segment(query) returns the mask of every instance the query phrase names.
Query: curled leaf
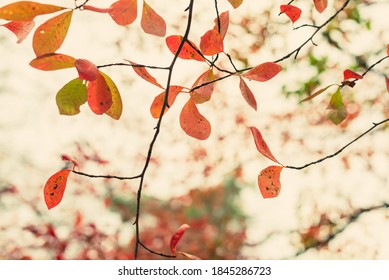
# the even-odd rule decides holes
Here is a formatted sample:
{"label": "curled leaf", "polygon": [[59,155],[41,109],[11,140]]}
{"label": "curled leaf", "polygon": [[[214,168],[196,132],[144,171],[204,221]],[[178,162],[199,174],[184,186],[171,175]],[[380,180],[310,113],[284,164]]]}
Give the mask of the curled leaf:
{"label": "curled leaf", "polygon": [[224,48],[223,39],[220,33],[216,30],[213,29],[208,31],[201,37],[200,45],[200,49],[204,55],[209,55],[207,56],[215,55],[224,51]]}
{"label": "curled leaf", "polygon": [[49,53],[51,54],[46,54],[38,57],[34,59],[30,62],[30,66],[31,66],[37,69],[45,71],[49,71],[62,69],[71,68],[75,66],[75,63],[76,59],[70,56],[64,54],[54,53]]}
{"label": "curled leaf", "polygon": [[320,13],[321,13],[327,8],[328,4],[328,0],[313,0],[316,10]]}
{"label": "curled leaf", "polygon": [[363,79],[363,76],[360,75],[351,70],[347,69],[345,70],[344,70],[343,74],[344,78],[344,82],[345,80],[354,79],[360,80],[358,79]]}
{"label": "curled leaf", "polygon": [[262,170],[258,176],[258,185],[263,198],[274,198],[278,196],[280,192],[281,188],[280,178],[280,174],[283,168],[282,166],[270,166]]}
{"label": "curled leaf", "polygon": [[111,5],[111,9],[109,12],[109,14],[115,22],[119,25],[124,26],[129,25],[134,22],[137,17],[137,0],[120,0],[116,2],[115,2]]}
{"label": "curled leaf", "polygon": [[265,62],[253,68],[247,72],[242,75],[242,77],[252,80],[263,82],[267,81],[271,79],[279,73],[282,69],[278,64],[271,62]]}
{"label": "curled leaf", "polygon": [[191,227],[187,224],[182,224],[173,235],[171,238],[170,243],[170,247],[171,251],[175,256],[176,254],[176,248],[178,243],[181,239],[186,230],[187,230]]}
{"label": "curled leaf", "polygon": [[16,35],[18,44],[22,42],[28,35],[31,32],[35,25],[34,21],[12,21],[2,25],[8,29]]}
{"label": "curled leaf", "polygon": [[240,77],[240,82],[239,86],[243,97],[248,104],[255,110],[257,110],[257,103],[254,95],[250,89],[247,85],[245,81]]}
{"label": "curled leaf", "polygon": [[97,69],[96,65],[88,60],[84,59],[77,59],[74,64],[77,70],[79,77],[79,79],[83,80],[92,81],[96,80],[99,74],[98,67]]}
{"label": "curled leaf", "polygon": [[34,2],[28,1],[18,1],[20,2],[15,2],[7,5],[0,8],[0,18],[3,19],[13,21],[32,21],[36,16],[41,15],[53,13],[62,10],[66,8],[62,7]]}
{"label": "curled leaf", "polygon": [[48,208],[49,209],[50,209],[58,205],[61,201],[63,197],[66,186],[67,181],[69,174],[72,171],[65,169],[67,170],[62,170],[56,173],[49,178],[45,185],[44,190],[44,196],[45,202]]}
{"label": "curled leaf", "polygon": [[87,88],[83,81],[77,78],[68,83],[63,87],[59,91],[56,96],[56,101],[59,111],[60,115],[75,115],[80,113],[80,106],[84,104],[87,100]]}
{"label": "curled leaf", "polygon": [[295,6],[291,5],[281,5],[280,8],[281,13],[285,13],[290,19],[293,23],[297,21],[300,17],[302,12],[301,9]]}
{"label": "curled leaf", "polygon": [[211,126],[208,120],[204,116],[200,114],[195,104],[190,98],[184,106],[181,112],[180,117],[180,124],[185,133],[190,136],[200,140],[205,140],[210,136],[211,130]]}
{"label": "curled leaf", "polygon": [[[194,44],[194,43],[188,40],[189,41],[184,42],[183,46],[178,56],[179,58],[184,59],[191,59],[199,61],[204,61],[204,58],[200,55],[200,51]],[[175,55],[177,52],[183,38],[181,35],[171,35],[166,38],[166,43],[170,51]]]}
{"label": "curled leaf", "polygon": [[141,22],[141,26],[145,33],[154,35],[162,37],[165,36],[166,32],[166,24],[163,18],[158,14],[144,1],[143,0],[143,5]]}
{"label": "curled leaf", "polygon": [[262,155],[275,162],[281,164],[273,155],[268,147],[259,130],[255,127],[250,127],[250,129],[252,133],[257,150],[262,154]]}

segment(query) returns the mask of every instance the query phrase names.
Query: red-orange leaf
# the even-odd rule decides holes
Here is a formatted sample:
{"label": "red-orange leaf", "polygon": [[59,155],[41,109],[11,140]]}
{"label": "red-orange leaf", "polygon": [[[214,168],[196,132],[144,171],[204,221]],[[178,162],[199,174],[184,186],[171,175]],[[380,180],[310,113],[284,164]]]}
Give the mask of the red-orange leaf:
{"label": "red-orange leaf", "polygon": [[257,110],[257,103],[255,97],[250,89],[242,78],[240,76],[240,82],[239,86],[243,97],[248,104],[255,110]]}
{"label": "red-orange leaf", "polygon": [[[210,83],[210,84],[205,85],[190,92],[191,98],[192,99],[194,103],[199,104],[203,103],[207,101],[211,98],[214,88],[214,83]],[[214,80],[214,75],[212,69],[208,70],[202,74],[200,76],[195,82],[192,87],[193,88],[200,85],[205,84]]]}
{"label": "red-orange leaf", "polygon": [[97,79],[88,83],[88,96],[87,100],[88,104],[92,111],[96,114],[102,114],[108,111],[112,105],[112,95],[109,87],[103,75],[99,74]]}
{"label": "red-orange leaf", "polygon": [[130,24],[135,21],[135,20],[137,16],[137,0],[120,0],[118,1],[113,3],[111,6],[112,9],[109,12],[110,15],[115,22],[119,25],[125,26]]}
{"label": "red-orange leaf", "polygon": [[40,70],[47,71],[57,70],[61,69],[70,68],[74,67],[76,59],[70,56],[64,54],[52,53],[50,54],[46,54],[38,57],[34,59],[30,62],[30,66]]}
{"label": "red-orange leaf", "polygon": [[2,19],[14,21],[32,21],[36,16],[46,14],[53,13],[64,9],[66,8],[52,5],[44,4],[28,1],[19,1],[5,6],[0,8],[0,18]]}
{"label": "red-orange leaf", "polygon": [[[214,30],[218,31],[223,39],[224,39],[228,29],[229,25],[229,11],[225,11],[219,15],[219,20],[217,17],[214,21],[215,23]],[[220,28],[219,27],[219,22],[220,20]],[[220,32],[219,32],[219,28],[220,30]]]}
{"label": "red-orange leaf", "polygon": [[257,149],[262,155],[275,162],[281,164],[273,155],[267,145],[260,132],[257,128],[253,127],[250,127],[255,143]]}
{"label": "red-orange leaf", "polygon": [[59,49],[63,42],[67,34],[70,24],[72,17],[73,11],[68,11],[48,20],[36,29],[33,39],[33,48],[36,55],[38,57],[42,55],[55,52]]}
{"label": "red-orange leaf", "polygon": [[389,94],[389,79],[386,75],[385,78],[386,88],[388,92]]}
{"label": "red-orange leaf", "polygon": [[243,0],[228,0],[232,6],[236,9],[237,8],[242,4]]}
{"label": "red-orange leaf", "polygon": [[158,14],[144,1],[143,4],[141,23],[141,26],[145,33],[146,33],[162,37],[164,37],[166,33],[166,24],[163,18]]}
{"label": "red-orange leaf", "polygon": [[327,8],[328,4],[328,0],[313,0],[316,10],[320,13],[321,13]]}
{"label": "red-orange leaf", "polygon": [[132,66],[133,64],[133,69],[136,73],[138,75],[143,79],[152,84],[160,88],[163,88],[152,75],[148,72],[146,68],[142,66],[138,66],[138,64],[128,60],[125,60],[131,63]]}
{"label": "red-orange leaf", "polygon": [[345,69],[343,73],[344,77],[344,80],[353,79],[358,79],[356,80],[363,79],[363,76],[360,75],[348,69],[346,69],[346,71]]}
{"label": "red-orange leaf", "polygon": [[280,179],[280,174],[283,168],[282,166],[270,166],[261,171],[258,177],[258,185],[263,198],[273,198],[278,196],[280,192],[281,188]]}
{"label": "red-orange leaf", "polygon": [[176,254],[176,248],[178,243],[181,239],[186,230],[187,230],[191,227],[187,224],[182,224],[173,235],[171,238],[170,243],[170,247],[171,251],[175,256]]}
{"label": "red-orange leaf", "polygon": [[203,54],[211,56],[211,55],[215,55],[224,51],[224,48],[223,39],[220,33],[214,29],[207,31],[201,38],[200,44],[200,48]]}
{"label": "red-orange leaf", "polygon": [[210,135],[211,131],[211,127],[209,122],[204,116],[200,114],[194,102],[190,98],[184,106],[181,112],[180,117],[180,124],[185,133],[190,136],[200,140],[206,140]]}
{"label": "red-orange leaf", "polygon": [[242,75],[245,78],[252,80],[263,82],[267,81],[271,79],[279,73],[282,69],[278,64],[271,62],[267,62],[259,65],[250,70]]}
{"label": "red-orange leaf", "polygon": [[387,54],[389,57],[389,44],[387,44]]}
{"label": "red-orange leaf", "polygon": [[[155,118],[159,118],[161,113],[165,98],[165,91],[155,97],[152,104],[150,108],[151,115]],[[165,109],[164,112],[165,114],[173,104],[177,96],[181,91],[184,88],[181,86],[170,86],[169,90],[168,103],[169,107],[168,105]]]}
{"label": "red-orange leaf", "polygon": [[34,21],[12,21],[2,25],[5,27],[15,34],[17,38],[17,43],[21,43],[28,35],[34,27],[35,25]]}
{"label": "red-orange leaf", "polygon": [[301,15],[302,11],[298,7],[291,5],[281,5],[280,8],[281,13],[285,13],[290,19],[293,23],[299,19]]}
{"label": "red-orange leaf", "polygon": [[83,80],[92,81],[96,80],[99,75],[99,73],[98,69],[95,64],[85,59],[77,59],[75,62],[75,66],[77,70],[79,75],[79,79]]}
{"label": "red-orange leaf", "polygon": [[44,196],[45,202],[48,208],[49,209],[50,209],[58,205],[61,201],[62,200],[70,170],[61,170],[50,177],[46,183],[44,189]]}
{"label": "red-orange leaf", "polygon": [[[204,61],[203,57],[198,53],[200,52],[198,49],[194,44],[194,43],[190,41],[189,40],[190,44],[186,41],[183,46],[178,56],[179,58],[184,59],[193,59],[199,61]],[[172,35],[166,38],[166,43],[170,51],[175,55],[177,52],[180,44],[183,38],[182,36],[178,35]]]}

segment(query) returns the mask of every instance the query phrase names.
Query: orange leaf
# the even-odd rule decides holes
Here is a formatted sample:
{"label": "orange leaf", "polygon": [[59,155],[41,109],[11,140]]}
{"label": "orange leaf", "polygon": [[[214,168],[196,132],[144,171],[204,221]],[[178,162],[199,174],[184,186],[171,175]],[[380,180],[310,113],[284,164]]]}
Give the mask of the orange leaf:
{"label": "orange leaf", "polygon": [[177,252],[177,254],[179,254],[183,255],[186,259],[191,260],[201,260],[200,258],[194,255],[183,252]]}
{"label": "orange leaf", "polygon": [[386,88],[388,92],[389,94],[389,79],[386,75],[385,78]]}
{"label": "orange leaf", "polygon": [[35,25],[34,21],[12,21],[2,25],[3,26],[5,27],[15,34],[17,38],[17,43],[21,43],[28,35],[34,27]]}
{"label": "orange leaf", "polygon": [[200,46],[200,48],[203,54],[211,56],[211,55],[215,55],[224,51],[224,48],[223,39],[219,32],[213,29],[208,31],[201,37]]}
{"label": "orange leaf", "polygon": [[180,124],[185,133],[190,136],[200,140],[206,140],[210,135],[211,131],[211,127],[209,122],[204,116],[200,114],[194,102],[190,98],[184,106],[181,112],[180,117]]}
{"label": "orange leaf", "polygon": [[160,88],[163,88],[157,81],[147,70],[145,67],[137,66],[138,64],[128,60],[125,60],[131,63],[132,66],[133,64],[133,69],[136,73],[138,75],[143,79],[152,84]]}
{"label": "orange leaf", "polygon": [[389,57],[389,44],[387,44],[387,54]]}
{"label": "orange leaf", "polygon": [[28,1],[19,1],[5,6],[0,8],[0,18],[3,19],[13,21],[32,21],[36,16],[46,14],[53,13],[64,9],[66,8],[52,5],[44,4]]}
{"label": "orange leaf", "polygon": [[[150,108],[151,115],[155,118],[159,118],[161,113],[165,98],[165,92],[167,91],[165,91],[155,97],[152,104]],[[181,91],[184,88],[181,86],[170,86],[169,90],[168,103],[169,107],[168,105],[165,109],[164,112],[165,114],[173,104],[177,96]]]}
{"label": "orange leaf", "polygon": [[257,103],[255,97],[250,89],[242,78],[240,76],[240,82],[239,86],[243,97],[248,104],[255,110],[257,110]]}
{"label": "orange leaf", "polygon": [[166,24],[163,18],[158,14],[144,1],[143,4],[142,16],[141,21],[141,26],[145,33],[146,33],[162,37],[164,37],[166,33]]}
{"label": "orange leaf", "polygon": [[[193,59],[199,61],[204,61],[204,58],[199,54],[200,52],[193,42],[189,41],[191,43],[185,42],[178,56],[179,58],[184,59]],[[166,43],[169,49],[174,55],[176,54],[179,47],[183,38],[182,36],[178,35],[172,35],[166,38]]]}
{"label": "orange leaf", "polygon": [[176,248],[178,243],[181,239],[186,230],[187,230],[191,227],[187,224],[182,224],[173,235],[171,238],[170,243],[170,247],[171,251],[175,256],[176,254]]}
{"label": "orange leaf", "polygon": [[137,15],[137,0],[120,0],[116,2],[115,2],[111,5],[111,9],[109,13],[113,20],[119,25],[125,26],[131,24],[136,19]]}
{"label": "orange leaf", "polygon": [[50,54],[46,54],[38,57],[34,59],[30,62],[30,66],[40,70],[47,71],[56,70],[74,67],[76,59],[70,56],[64,54],[52,53]]}
{"label": "orange leaf", "polygon": [[250,127],[250,129],[252,133],[257,150],[262,154],[262,155],[275,162],[281,164],[273,155],[267,145],[260,132],[257,128],[253,127]]}
{"label": "orange leaf", "polygon": [[280,8],[281,13],[285,13],[290,19],[293,23],[299,19],[302,12],[298,7],[291,5],[281,5]]}
{"label": "orange leaf", "polygon": [[196,89],[196,90],[190,92],[191,98],[192,99],[194,103],[199,104],[203,103],[209,100],[210,100],[212,94],[214,89],[214,83],[212,83],[202,86],[201,85],[209,82],[214,80],[214,75],[212,69],[208,70],[202,74],[200,76],[195,82],[192,87],[193,89],[197,86],[201,86],[202,87]]}
{"label": "orange leaf", "polygon": [[34,34],[33,41],[33,48],[36,55],[38,57],[45,54],[54,53],[62,44],[67,34],[70,24],[72,17],[73,11],[68,11],[48,20],[37,28]]}
{"label": "orange leaf", "polygon": [[242,4],[243,0],[228,0],[232,6],[236,9],[237,8]]}
{"label": "orange leaf", "polygon": [[75,66],[77,70],[79,77],[79,79],[83,80],[92,81],[96,80],[99,74],[99,72],[95,64],[85,59],[77,59],[75,62]]}
{"label": "orange leaf", "polygon": [[50,209],[56,206],[61,202],[66,186],[67,181],[70,171],[70,170],[65,169],[67,170],[62,170],[56,173],[49,178],[45,185],[44,190],[44,196],[45,202],[48,208],[49,209]]}
{"label": "orange leaf", "polygon": [[[215,23],[215,25],[213,29],[219,32],[222,38],[224,39],[228,29],[229,25],[229,11],[227,11],[222,13],[219,16],[219,21],[217,17],[214,21]],[[220,20],[220,33],[218,23]]]}
{"label": "orange leaf", "polygon": [[88,96],[87,100],[88,104],[92,111],[96,114],[102,114],[108,111],[112,105],[112,95],[109,87],[103,75],[100,72],[97,79],[88,83]]}
{"label": "orange leaf", "polygon": [[360,75],[348,69],[346,69],[346,71],[345,69],[343,73],[344,77],[344,80],[353,79],[358,79],[356,80],[363,79],[363,76]]}
{"label": "orange leaf", "polygon": [[280,179],[280,174],[283,168],[282,166],[270,166],[261,171],[258,177],[258,185],[263,198],[273,198],[278,196],[280,192],[281,188]]}
{"label": "orange leaf", "polygon": [[328,0],[313,0],[316,10],[320,13],[321,13],[327,8],[328,4]]}
{"label": "orange leaf", "polygon": [[267,81],[271,79],[279,73],[282,69],[278,64],[271,62],[266,62],[255,67],[242,75],[245,78],[252,80],[263,82]]}

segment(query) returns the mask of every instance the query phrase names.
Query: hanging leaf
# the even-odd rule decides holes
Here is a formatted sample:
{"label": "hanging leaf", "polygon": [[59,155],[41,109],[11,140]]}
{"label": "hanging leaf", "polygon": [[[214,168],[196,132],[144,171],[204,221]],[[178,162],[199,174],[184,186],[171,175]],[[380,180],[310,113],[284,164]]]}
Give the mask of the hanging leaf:
{"label": "hanging leaf", "polygon": [[281,5],[280,8],[281,13],[285,13],[290,19],[293,23],[297,21],[300,17],[302,12],[301,9],[295,6],[291,5]]}
{"label": "hanging leaf", "polygon": [[52,5],[44,4],[28,1],[20,1],[18,2],[12,3],[0,8],[0,18],[3,19],[13,21],[32,21],[36,16],[46,14],[53,13],[67,8]]}
{"label": "hanging leaf", "polygon": [[266,62],[255,67],[242,75],[242,77],[252,80],[263,82],[267,81],[271,79],[279,73],[282,69],[278,64],[271,62]]}
{"label": "hanging leaf", "polygon": [[389,94],[389,79],[386,75],[385,78],[386,88],[388,92]]}
{"label": "hanging leaf", "polygon": [[8,29],[16,35],[18,44],[22,42],[28,35],[34,27],[35,25],[34,21],[12,21],[2,25]]}
{"label": "hanging leaf", "polygon": [[108,86],[112,96],[112,104],[108,111],[104,113],[116,120],[119,120],[121,116],[123,108],[121,96],[119,91],[116,85],[110,77],[104,73],[100,71],[99,72],[104,78]]}
{"label": "hanging leaf", "polygon": [[350,79],[355,79],[360,80],[358,79],[363,79],[363,76],[360,75],[348,69],[345,69],[343,73],[344,77],[344,81]]}
{"label": "hanging leaf", "polygon": [[81,79],[76,78],[68,83],[62,88],[59,91],[56,96],[56,101],[59,111],[60,115],[75,115],[80,113],[80,106],[84,104],[87,100],[87,95],[88,97],[87,90],[86,86]]}
{"label": "hanging leaf", "polygon": [[185,133],[190,136],[200,140],[206,140],[210,135],[211,131],[211,127],[209,122],[204,116],[200,114],[194,102],[190,98],[184,106],[181,112],[180,117],[180,124]]}
{"label": "hanging leaf", "polygon": [[37,28],[34,34],[33,41],[33,48],[35,53],[37,57],[41,56],[45,54],[54,53],[59,49],[63,42],[67,34],[70,24],[72,17],[73,11],[68,11],[48,20]]}
{"label": "hanging leaf", "polygon": [[[217,17],[214,21],[215,23],[214,30],[218,31],[223,39],[224,39],[228,29],[229,25],[229,11],[225,11],[219,15],[219,20]],[[220,28],[219,27],[219,22],[220,20]],[[219,28],[220,30],[220,32],[219,32]]]}
{"label": "hanging leaf", "polygon": [[88,99],[87,97],[88,104],[92,111],[96,114],[102,114],[106,112],[111,108],[112,104],[112,95],[109,87],[103,75],[99,72],[97,79],[88,83]]}
{"label": "hanging leaf", "polygon": [[63,54],[56,53],[52,53],[50,54],[46,54],[41,56],[34,59],[30,62],[30,66],[31,66],[39,70],[48,71],[63,69],[75,67],[75,63],[76,59],[70,56]]}
{"label": "hanging leaf", "polygon": [[48,209],[50,209],[58,205],[61,201],[63,197],[66,186],[67,181],[70,171],[71,170],[61,170],[50,177],[46,183],[44,189],[44,197],[46,205],[47,205]]}
{"label": "hanging leaf", "polygon": [[158,14],[144,1],[143,4],[141,23],[141,26],[145,33],[154,35],[162,37],[164,37],[166,33],[166,24],[163,18]]}
{"label": "hanging leaf", "polygon": [[320,13],[321,13],[327,8],[328,4],[328,0],[313,0],[316,10]]}
{"label": "hanging leaf", "polygon": [[261,194],[264,198],[274,198],[278,196],[280,192],[281,188],[280,179],[280,174],[283,168],[282,166],[270,166],[261,171],[258,177],[258,184]]}
{"label": "hanging leaf", "polygon": [[255,97],[250,89],[242,78],[240,76],[240,82],[239,86],[243,97],[248,104],[249,105],[255,110],[257,110],[257,103]]}
{"label": "hanging leaf", "polygon": [[200,76],[195,82],[192,87],[193,88],[198,87],[196,86],[201,86],[201,87],[194,90],[190,92],[191,98],[194,103],[199,104],[203,103],[210,100],[211,97],[214,90],[214,83],[211,83],[203,86],[200,85],[213,81],[215,78],[214,74],[212,69],[208,70],[202,74]]}
{"label": "hanging leaf", "polygon": [[282,165],[273,155],[271,152],[262,136],[262,135],[258,129],[254,127],[250,127],[254,140],[257,150],[264,156],[273,161]]}
{"label": "hanging leaf", "polygon": [[387,54],[389,57],[389,44],[387,44]]}
{"label": "hanging leaf", "polygon": [[[199,54],[200,52],[193,42],[189,41],[191,43],[190,44],[186,41],[183,46],[178,56],[179,58],[184,59],[193,59],[199,61],[204,61],[204,58]],[[166,38],[166,43],[169,49],[174,55],[176,54],[179,47],[183,38],[182,36],[178,35],[172,35]]]}
{"label": "hanging leaf", "polygon": [[183,255],[186,259],[191,260],[201,260],[200,258],[194,255],[183,252],[177,252],[177,254]]}
{"label": "hanging leaf", "polygon": [[111,9],[109,12],[109,14],[115,22],[119,25],[124,26],[129,25],[134,22],[137,17],[137,0],[120,0],[116,2],[115,2],[111,5]]}
{"label": "hanging leaf", "polygon": [[[157,119],[159,118],[161,113],[165,98],[165,91],[155,97],[152,104],[150,108],[150,111],[152,116]],[[165,114],[173,104],[178,94],[182,91],[183,87],[181,86],[170,86],[169,90],[168,103],[169,107],[168,105],[165,109],[164,112]]]}
{"label": "hanging leaf", "polygon": [[73,158],[66,154],[61,154],[61,159],[64,161],[68,161],[72,163],[73,165],[72,171],[73,170],[77,167],[79,167],[79,165],[77,161]]}
{"label": "hanging leaf", "polygon": [[201,38],[200,45],[200,49],[204,55],[208,55],[210,56],[215,55],[224,51],[224,46],[222,37],[218,31],[212,29],[212,30],[207,31]]}
{"label": "hanging leaf", "polygon": [[329,104],[327,108],[327,118],[336,125],[340,124],[340,123],[346,119],[347,115],[347,111],[345,105],[344,105],[340,88],[338,88],[338,89],[332,96]]}
{"label": "hanging leaf", "polygon": [[176,248],[178,243],[181,239],[186,230],[187,230],[191,227],[187,224],[182,224],[173,235],[171,238],[170,243],[170,247],[171,251],[175,256],[176,254]]}
{"label": "hanging leaf", "polygon": [[79,79],[83,80],[92,81],[96,80],[99,74],[98,67],[97,69],[96,65],[88,60],[84,59],[77,59],[74,64],[77,70],[79,77]]}
{"label": "hanging leaf", "polygon": [[145,67],[138,66],[138,64],[128,60],[125,60],[131,63],[133,69],[136,73],[139,76],[143,79],[152,84],[158,87],[163,89],[163,88],[157,81],[147,70]]}
{"label": "hanging leaf", "polygon": [[237,8],[242,4],[243,0],[228,0],[230,3],[234,8],[235,9]]}

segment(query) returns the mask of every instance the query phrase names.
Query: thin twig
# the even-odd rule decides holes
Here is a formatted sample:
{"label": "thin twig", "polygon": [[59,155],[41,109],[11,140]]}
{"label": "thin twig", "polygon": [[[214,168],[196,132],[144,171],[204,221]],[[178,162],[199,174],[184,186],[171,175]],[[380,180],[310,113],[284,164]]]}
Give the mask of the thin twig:
{"label": "thin twig", "polygon": [[142,176],[140,175],[130,177],[126,176],[106,175],[95,175],[86,173],[73,170],[72,171],[72,172],[79,175],[84,176],[91,178],[100,178],[109,179],[126,180],[131,180],[138,179]]}

